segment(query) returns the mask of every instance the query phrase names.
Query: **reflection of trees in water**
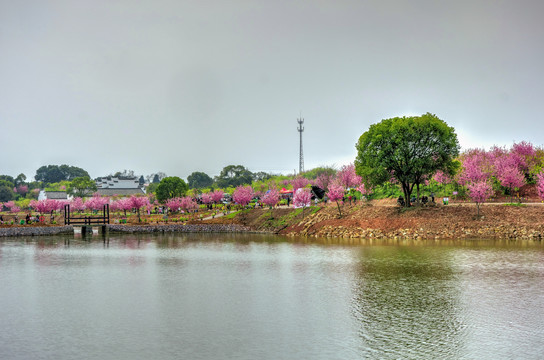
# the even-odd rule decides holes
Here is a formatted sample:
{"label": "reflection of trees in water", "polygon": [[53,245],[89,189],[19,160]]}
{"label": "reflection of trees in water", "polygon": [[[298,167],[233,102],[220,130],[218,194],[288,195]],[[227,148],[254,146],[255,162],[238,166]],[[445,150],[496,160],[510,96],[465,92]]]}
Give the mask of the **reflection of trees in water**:
{"label": "reflection of trees in water", "polygon": [[364,342],[364,351],[376,358],[454,358],[461,352],[464,324],[459,315],[458,283],[456,276],[447,259],[448,249],[437,249],[405,247],[366,247],[361,250],[361,260],[353,300],[353,313],[360,326],[360,335]]}

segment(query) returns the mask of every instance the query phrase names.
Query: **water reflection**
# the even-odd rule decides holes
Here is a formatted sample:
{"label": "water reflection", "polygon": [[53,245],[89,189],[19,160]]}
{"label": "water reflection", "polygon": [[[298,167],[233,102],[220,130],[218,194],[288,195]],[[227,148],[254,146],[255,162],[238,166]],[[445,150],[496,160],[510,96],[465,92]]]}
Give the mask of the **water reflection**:
{"label": "water reflection", "polygon": [[353,310],[360,327],[359,333],[363,341],[363,347],[376,358],[435,358],[456,357],[462,347],[463,339],[464,325],[458,314],[459,305],[457,276],[451,265],[447,252],[435,252],[413,247],[365,247],[359,251],[360,260],[354,289]]}
{"label": "water reflection", "polygon": [[164,234],[111,234],[82,238],[68,237],[19,238],[0,240],[0,324],[0,358],[25,359],[41,353],[43,358],[115,358],[194,359],[217,358],[258,359],[463,358],[539,358],[544,351],[544,253],[541,243],[522,241],[427,241],[288,238],[247,234]]}

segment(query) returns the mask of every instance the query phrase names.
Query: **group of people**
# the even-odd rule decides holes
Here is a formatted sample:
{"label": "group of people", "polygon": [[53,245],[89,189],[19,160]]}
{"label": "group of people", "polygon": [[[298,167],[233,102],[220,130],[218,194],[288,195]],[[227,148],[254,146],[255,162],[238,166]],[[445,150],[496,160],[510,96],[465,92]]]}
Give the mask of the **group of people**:
{"label": "group of people", "polygon": [[[32,213],[27,213],[24,219],[19,220],[19,218],[17,214],[14,215],[13,219],[13,223],[16,224],[22,225],[26,223],[26,224],[30,224],[34,222],[36,223],[39,222],[45,222],[45,219],[43,215],[41,216],[37,213],[35,217],[30,214]],[[0,214],[0,224],[4,224],[7,220],[8,219],[4,220],[3,215]]]}
{"label": "group of people", "polygon": [[[435,203],[435,196],[434,192],[431,192],[429,196],[429,197],[424,195],[419,199],[417,198],[414,196],[410,198],[410,203],[414,203],[420,200],[423,205],[425,205],[428,201],[429,203],[429,198],[430,196],[430,201],[431,203]],[[405,206],[405,200],[404,198],[401,194],[397,200],[397,204],[401,206]],[[448,205],[449,203],[449,198],[444,196],[443,201],[443,205]]]}

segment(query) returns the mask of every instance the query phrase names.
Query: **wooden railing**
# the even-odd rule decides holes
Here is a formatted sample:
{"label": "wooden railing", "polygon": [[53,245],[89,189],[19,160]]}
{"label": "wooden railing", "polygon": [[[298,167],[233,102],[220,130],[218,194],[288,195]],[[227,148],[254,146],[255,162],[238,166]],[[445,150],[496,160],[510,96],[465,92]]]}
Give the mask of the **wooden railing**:
{"label": "wooden railing", "polygon": [[109,208],[109,204],[105,204],[103,208],[102,215],[94,216],[72,216],[70,210],[70,205],[66,204],[64,207],[64,221],[65,225],[83,225],[81,226],[90,225],[94,225],[109,224],[110,222]]}

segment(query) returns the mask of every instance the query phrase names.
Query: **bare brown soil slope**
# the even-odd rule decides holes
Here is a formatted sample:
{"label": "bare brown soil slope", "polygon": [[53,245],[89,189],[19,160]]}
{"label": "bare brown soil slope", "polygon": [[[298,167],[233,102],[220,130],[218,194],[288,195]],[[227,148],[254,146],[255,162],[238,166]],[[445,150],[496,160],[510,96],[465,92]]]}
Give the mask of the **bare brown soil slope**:
{"label": "bare brown soil slope", "polygon": [[292,209],[268,209],[248,210],[232,219],[220,218],[212,221],[222,223],[232,222],[248,226],[256,230],[276,232],[280,234],[325,237],[376,238],[436,239],[465,238],[506,238],[539,239],[544,235],[544,207],[541,203],[522,206],[509,206],[502,204],[493,204],[481,206],[479,219],[476,215],[476,207],[472,204],[453,204],[446,206],[439,205],[423,207],[414,207],[404,211],[388,202],[377,202],[342,207],[343,216],[339,217],[337,205],[331,204],[320,209],[306,210],[306,215],[303,220],[301,213],[295,216]]}

